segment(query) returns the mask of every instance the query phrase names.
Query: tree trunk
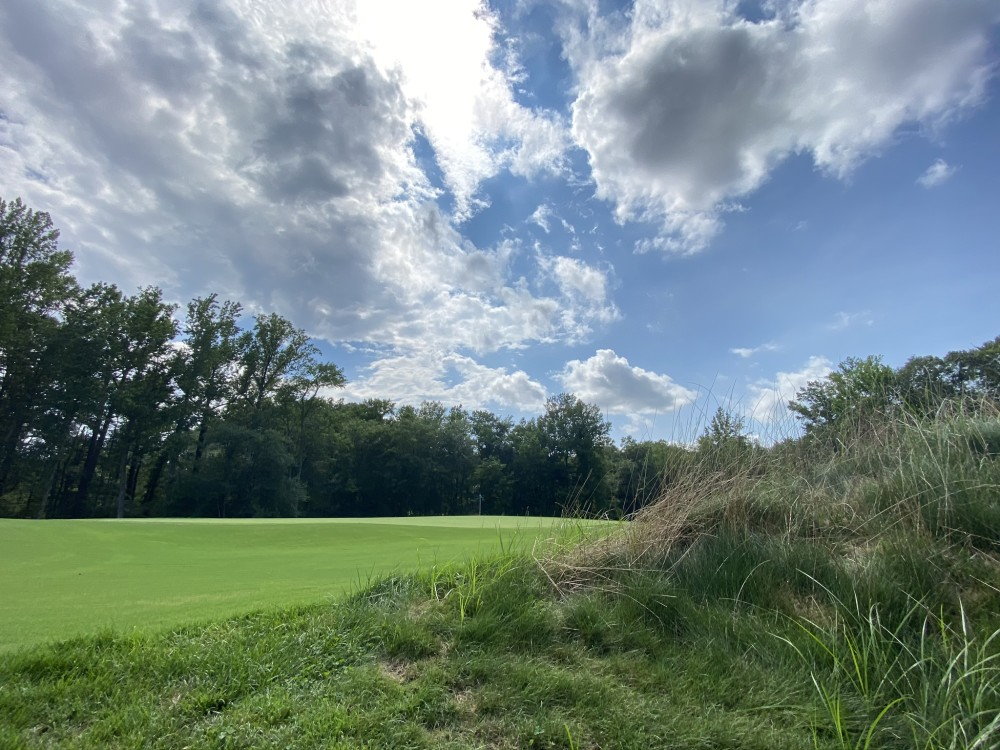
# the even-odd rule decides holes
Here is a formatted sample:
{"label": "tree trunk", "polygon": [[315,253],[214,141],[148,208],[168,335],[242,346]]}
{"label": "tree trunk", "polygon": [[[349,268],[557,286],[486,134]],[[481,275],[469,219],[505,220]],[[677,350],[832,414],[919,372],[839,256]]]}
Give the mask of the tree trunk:
{"label": "tree trunk", "polygon": [[129,467],[127,493],[127,498],[134,503],[136,496],[137,485],[142,462],[142,456],[137,454],[132,457]]}
{"label": "tree trunk", "polygon": [[88,451],[79,485],[70,515],[74,517],[79,517],[81,511],[86,507],[90,486],[94,477],[99,457],[113,416],[109,413],[98,431],[94,432],[89,443]]}
{"label": "tree trunk", "polygon": [[128,469],[129,447],[127,443],[123,447],[122,455],[119,463],[118,476],[119,483],[117,497],[117,518],[120,519],[124,518],[125,504],[128,482]]}
{"label": "tree trunk", "polygon": [[35,506],[32,510],[32,517],[39,519],[47,518],[48,512],[49,499],[56,479],[64,465],[64,461],[60,458],[55,458],[50,460],[43,479],[39,484],[37,492],[33,492],[32,495]]}
{"label": "tree trunk", "polygon": [[164,470],[169,460],[169,456],[167,451],[163,449],[157,458],[150,473],[145,490],[143,498],[143,506],[151,506],[155,499],[156,492]]}
{"label": "tree trunk", "polygon": [[194,458],[194,464],[192,468],[192,473],[197,473],[203,454],[206,441],[206,436],[209,418],[209,412],[206,411],[202,416]]}
{"label": "tree trunk", "polygon": [[9,417],[8,424],[0,441],[0,489],[0,496],[8,490],[7,483],[17,452],[17,447],[23,434],[24,429],[17,416],[11,411]]}

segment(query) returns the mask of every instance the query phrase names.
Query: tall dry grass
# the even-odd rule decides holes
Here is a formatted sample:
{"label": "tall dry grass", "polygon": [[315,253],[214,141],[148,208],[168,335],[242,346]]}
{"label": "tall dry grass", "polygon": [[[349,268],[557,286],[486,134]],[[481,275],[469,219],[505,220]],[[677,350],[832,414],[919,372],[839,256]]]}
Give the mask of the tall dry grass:
{"label": "tall dry grass", "polygon": [[[777,443],[768,449],[742,443],[739,450],[700,453],[663,491],[660,497],[608,537],[541,560],[543,569],[561,593],[587,592],[627,599],[643,617],[652,614],[669,624],[666,633],[696,633],[725,641],[747,628],[750,650],[775,647],[767,629],[782,630],[781,622],[796,623],[794,631],[779,634],[808,671],[818,705],[814,731],[839,747],[1000,748],[1000,483],[1000,414],[991,404],[950,403],[924,419],[900,411],[890,417],[869,417],[836,433]],[[731,614],[721,632],[711,613],[721,609]]]}

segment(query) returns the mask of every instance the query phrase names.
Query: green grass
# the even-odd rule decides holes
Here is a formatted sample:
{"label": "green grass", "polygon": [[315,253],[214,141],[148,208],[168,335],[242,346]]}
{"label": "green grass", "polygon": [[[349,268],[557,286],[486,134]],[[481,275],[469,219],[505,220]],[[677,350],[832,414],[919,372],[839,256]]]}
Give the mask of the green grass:
{"label": "green grass", "polygon": [[339,596],[377,576],[491,553],[503,545],[529,545],[556,531],[554,519],[494,517],[431,517],[406,519],[33,521],[0,519],[0,651],[107,629],[167,627],[270,607],[302,604]]}
{"label": "green grass", "polygon": [[[480,559],[474,567],[445,565],[415,576],[387,577],[346,601],[261,613],[157,635],[102,635],[0,657],[0,747],[131,748],[652,748],[745,748],[760,750],[797,750],[811,742],[811,728],[799,705],[809,697],[808,671],[777,649],[754,653],[738,637],[715,642],[692,632],[682,638],[671,634],[657,618],[619,605],[622,601],[592,593],[589,614],[581,612],[587,598],[557,598],[544,571],[527,556]],[[789,694],[788,665],[798,680]]]}

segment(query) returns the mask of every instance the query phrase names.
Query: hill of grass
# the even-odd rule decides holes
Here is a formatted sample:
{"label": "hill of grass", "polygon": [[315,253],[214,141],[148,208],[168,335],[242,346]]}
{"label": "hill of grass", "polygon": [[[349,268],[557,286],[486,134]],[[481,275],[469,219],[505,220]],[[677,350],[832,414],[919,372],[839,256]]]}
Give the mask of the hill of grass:
{"label": "hill of grass", "polygon": [[301,604],[341,596],[374,577],[493,552],[502,545],[530,544],[553,532],[553,518],[455,517],[305,520],[181,519],[34,521],[0,519],[0,651],[107,629],[172,627],[196,621],[229,616],[272,606]]}
{"label": "hill of grass", "polygon": [[830,450],[800,446],[695,468],[638,518],[599,540],[590,539],[535,555],[486,556],[465,565],[432,565],[415,575],[384,577],[346,600],[265,612],[158,635],[99,635],[0,657],[0,747],[159,748],[574,748],[1000,748],[1000,460],[989,446],[1000,425],[957,417],[926,424],[893,424]]}

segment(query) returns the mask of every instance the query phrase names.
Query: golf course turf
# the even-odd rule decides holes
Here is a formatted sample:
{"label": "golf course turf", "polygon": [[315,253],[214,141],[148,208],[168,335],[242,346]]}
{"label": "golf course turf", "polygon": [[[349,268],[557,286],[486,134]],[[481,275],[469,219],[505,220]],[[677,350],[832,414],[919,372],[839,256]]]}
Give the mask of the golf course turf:
{"label": "golf course turf", "polygon": [[260,609],[319,601],[346,593],[379,575],[459,561],[514,545],[529,545],[553,533],[559,521],[549,518],[459,516],[365,519],[179,519],[36,521],[0,519],[0,651],[91,633],[103,629],[164,628]]}

